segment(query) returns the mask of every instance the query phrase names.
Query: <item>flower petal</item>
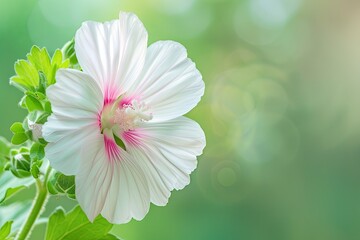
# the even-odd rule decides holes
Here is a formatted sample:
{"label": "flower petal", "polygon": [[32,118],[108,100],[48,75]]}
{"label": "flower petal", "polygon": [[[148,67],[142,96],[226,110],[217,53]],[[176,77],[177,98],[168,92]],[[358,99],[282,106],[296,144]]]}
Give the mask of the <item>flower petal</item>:
{"label": "flower petal", "polygon": [[72,69],[58,69],[56,76],[57,83],[47,88],[47,95],[49,99],[52,104],[53,111],[55,114],[58,107],[73,108],[76,110],[70,114],[77,114],[78,110],[82,110],[91,113],[89,114],[97,113],[102,106],[103,102],[103,96],[101,91],[95,80],[88,75],[80,71]]}
{"label": "flower petal", "polygon": [[160,41],[151,45],[148,49],[144,67],[139,79],[129,92],[130,98],[140,96],[149,106],[153,114],[153,121],[162,121],[172,119],[181,116],[191,110],[199,101],[204,92],[204,83],[201,74],[196,68],[195,64],[187,57],[187,51],[181,44],[170,41]]}
{"label": "flower petal", "polygon": [[100,213],[110,222],[119,224],[128,222],[133,218],[140,221],[148,213],[150,202],[149,191],[144,174],[141,169],[130,157],[127,153],[119,148],[120,154],[110,161],[107,157],[106,150],[103,142],[98,141],[88,145],[86,151],[90,151],[92,157],[83,159],[81,164],[82,168],[76,176],[76,196],[82,208],[91,221]]}
{"label": "flower petal", "polygon": [[46,158],[50,161],[50,165],[55,169],[67,175],[73,175],[77,174],[80,164],[82,158],[86,158],[91,157],[89,151],[85,155],[80,154],[82,148],[86,147],[89,142],[99,137],[98,129],[93,127],[84,127],[77,130],[70,132],[65,136],[61,138],[55,142],[49,142],[45,148]]}
{"label": "flower petal", "polygon": [[79,151],[81,148],[81,144],[86,144],[87,140],[92,139],[94,133],[100,134],[98,127],[97,118],[98,113],[102,105],[102,93],[95,81],[88,75],[79,71],[70,69],[59,69],[56,76],[58,82],[47,89],[47,95],[52,104],[52,114],[44,125],[42,131],[44,139],[49,142],[45,150],[46,156],[49,160],[52,166],[65,174],[72,175],[76,173],[79,163]]}
{"label": "flower petal", "polygon": [[[97,80],[107,94],[109,98],[116,98],[129,88],[137,78],[143,66],[145,58],[147,46],[147,33],[143,25],[136,15],[129,13],[120,13],[119,20],[115,20],[110,22],[101,23],[89,21],[83,23],[81,27],[77,32],[75,38],[75,50],[79,63],[83,70]],[[119,92],[113,92],[107,93],[109,87]]]}
{"label": "flower petal", "polygon": [[197,164],[196,156],[201,155],[206,143],[204,133],[200,126],[196,122],[184,117],[180,117],[169,121],[158,123],[148,123],[137,133],[132,133],[130,142],[125,140],[130,136],[123,137],[128,151],[143,169],[143,171],[146,175],[150,190],[151,201],[157,205],[165,205],[170,195],[170,191],[174,189],[178,190],[184,188],[190,181],[189,174],[196,168]]}

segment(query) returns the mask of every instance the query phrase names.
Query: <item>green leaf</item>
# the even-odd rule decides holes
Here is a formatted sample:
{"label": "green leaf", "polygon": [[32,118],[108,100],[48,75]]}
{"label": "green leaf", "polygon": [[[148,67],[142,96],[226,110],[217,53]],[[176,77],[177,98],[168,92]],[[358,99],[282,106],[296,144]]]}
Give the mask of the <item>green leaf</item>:
{"label": "green leaf", "polygon": [[47,48],[44,48],[40,49],[39,47],[35,46],[33,46],[30,51],[30,52],[27,56],[28,59],[31,64],[39,71],[43,72],[48,80],[49,80],[48,77],[50,76],[52,69],[52,68],[49,55],[46,49]]}
{"label": "green leaf", "polygon": [[[64,209],[59,208],[50,216],[46,236],[46,240],[56,240],[85,239],[89,240],[110,239],[112,238],[108,238],[108,232],[111,230],[112,226],[107,220],[100,216],[96,217],[93,223],[90,222],[83,211],[81,210],[80,206],[75,207],[75,208],[65,215]],[[115,237],[114,239],[119,239]]]}
{"label": "green leaf", "polygon": [[68,68],[70,63],[69,59],[64,59],[60,50],[56,50],[51,60],[46,48],[40,48],[36,46],[33,46],[30,51],[27,55],[27,60],[22,59],[15,63],[15,69],[16,75],[10,78],[10,83],[25,93],[28,89],[32,91],[36,90],[40,92],[45,93],[46,87],[54,83],[55,83],[55,77],[56,71],[60,68]]}
{"label": "green leaf", "polygon": [[46,97],[43,93],[39,92],[35,92],[27,91],[25,94],[33,97],[40,101],[46,98]]}
{"label": "green leaf", "polygon": [[30,149],[30,155],[31,159],[33,159],[42,160],[45,156],[44,146],[42,144],[38,143],[35,142]]}
{"label": "green leaf", "polygon": [[[71,63],[70,59],[66,59],[59,67],[60,68],[69,68]],[[76,61],[77,63],[77,60]]]}
{"label": "green leaf", "polygon": [[23,124],[24,129],[27,130],[33,130],[33,124],[37,123],[38,124],[44,124],[47,120],[47,118],[52,114],[47,112],[41,111],[34,111],[29,113]]}
{"label": "green leaf", "polygon": [[9,221],[5,223],[0,229],[0,239],[4,239],[6,240],[10,234],[11,232],[11,226],[13,222],[14,221]]}
{"label": "green leaf", "polygon": [[40,84],[38,90],[44,93],[45,93],[45,89],[48,87],[47,80],[47,79],[44,73],[40,71],[39,74],[39,78]]}
{"label": "green leaf", "polygon": [[24,60],[18,60],[15,64],[15,71],[17,75],[12,77],[10,80],[10,84],[11,84],[17,87],[21,90],[28,89],[35,89],[39,84],[39,77],[37,69],[30,63],[28,61]]}
{"label": "green leaf", "polygon": [[37,99],[40,100],[44,100],[46,98],[45,94],[44,94],[40,92],[35,92],[34,94]]}
{"label": "green leaf", "polygon": [[21,99],[19,103],[19,106],[22,108],[27,109],[26,102],[25,103],[26,97],[26,95],[24,95]]}
{"label": "green leaf", "polygon": [[15,145],[19,145],[27,141],[28,138],[26,134],[24,133],[15,133],[12,138],[11,141],[11,143]]}
{"label": "green leaf", "polygon": [[20,133],[24,133],[25,131],[22,125],[23,124],[19,122],[15,122],[15,124],[14,122],[10,128],[11,132],[15,133],[13,134]]}
{"label": "green leaf", "polygon": [[42,111],[43,109],[43,107],[39,100],[34,97],[35,96],[27,95],[25,100],[26,104],[27,107],[29,112],[33,112],[32,111],[38,110]]}
{"label": "green leaf", "polygon": [[44,111],[49,114],[51,114],[52,113],[51,104],[49,101],[46,101],[44,105]]}
{"label": "green leaf", "polygon": [[24,178],[20,179],[15,177],[10,172],[6,171],[0,175],[0,204],[11,197],[18,192],[31,185],[35,182],[33,178]]}
{"label": "green leaf", "polygon": [[54,54],[51,61],[51,63],[53,66],[57,65],[55,66],[60,66],[62,63],[62,53],[60,49],[57,49]]}
{"label": "green leaf", "polygon": [[36,123],[40,124],[44,124],[47,120],[47,119],[50,115],[50,114],[46,112],[42,114],[41,114],[36,121]]}
{"label": "green leaf", "polygon": [[40,169],[39,165],[41,166],[41,164],[36,164],[39,162],[40,162],[42,161],[38,161],[36,162],[31,164],[30,172],[33,177],[37,179],[40,175]]}

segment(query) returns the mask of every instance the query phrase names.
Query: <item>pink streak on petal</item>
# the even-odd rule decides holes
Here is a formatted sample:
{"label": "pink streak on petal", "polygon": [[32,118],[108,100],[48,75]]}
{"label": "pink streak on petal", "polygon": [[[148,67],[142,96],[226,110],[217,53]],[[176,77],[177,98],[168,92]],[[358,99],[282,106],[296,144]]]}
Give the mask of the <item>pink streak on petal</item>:
{"label": "pink streak on petal", "polygon": [[128,96],[124,97],[121,101],[120,100],[119,107],[123,107],[125,105],[131,105],[131,103],[134,99],[139,101],[140,100],[140,96]]}
{"label": "pink streak on petal", "polygon": [[120,150],[115,141],[112,139],[108,137],[104,134],[104,141],[106,154],[109,161],[112,162],[117,159],[118,159],[120,154]]}
{"label": "pink streak on petal", "polygon": [[145,138],[144,137],[143,133],[142,133],[141,129],[134,129],[136,130],[131,130],[123,132],[122,135],[122,140],[123,140],[128,144],[132,146],[133,146],[137,147],[142,145],[142,143],[141,139]]}
{"label": "pink streak on petal", "polygon": [[98,113],[97,120],[97,126],[99,127],[100,131],[102,130],[101,115],[102,111],[101,109],[101,112]]}
{"label": "pink streak on petal", "polygon": [[104,98],[104,106],[105,106],[112,103],[117,99],[118,95],[119,89],[116,88],[116,87],[109,85],[105,87]]}

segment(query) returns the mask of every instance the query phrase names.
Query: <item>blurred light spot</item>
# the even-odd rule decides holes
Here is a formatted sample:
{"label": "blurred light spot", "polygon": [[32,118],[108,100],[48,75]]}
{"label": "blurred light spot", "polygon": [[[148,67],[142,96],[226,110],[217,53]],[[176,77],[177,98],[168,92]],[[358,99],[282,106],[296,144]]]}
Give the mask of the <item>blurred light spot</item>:
{"label": "blurred light spot", "polygon": [[212,111],[215,117],[222,121],[229,122],[240,120],[253,112],[254,110],[261,111],[270,115],[282,115],[285,111],[288,105],[288,98],[286,92],[279,82],[283,81],[283,77],[276,70],[264,65],[251,64],[241,68],[227,70],[218,77],[212,89]]}
{"label": "blurred light spot", "polygon": [[289,18],[297,8],[299,4],[299,0],[250,0],[250,12],[252,13],[253,21],[261,27],[269,28],[274,27],[283,26],[287,22]]}
{"label": "blurred light spot", "polygon": [[218,144],[224,144],[223,148],[233,150],[243,159],[252,162],[261,162],[279,159],[291,159],[298,149],[299,137],[298,131],[295,125],[286,117],[286,113],[289,103],[288,95],[283,85],[287,78],[285,73],[274,67],[267,65],[254,63],[243,66],[242,68],[231,69],[223,73],[217,78],[213,87],[211,99],[212,101],[211,108],[213,116],[218,121],[216,127],[222,129],[216,132],[223,133],[223,138],[227,139]]}
{"label": "blurred light spot", "polygon": [[286,93],[283,87],[278,83],[270,79],[264,79],[257,79],[253,81],[247,86],[246,91],[253,96],[254,99],[256,99],[256,103],[255,103],[257,111],[260,111],[265,114],[269,112],[268,116],[278,116],[276,115],[282,116],[285,112],[287,108],[288,104],[288,98]]}
{"label": "blurred light spot", "polygon": [[263,52],[266,57],[272,60],[273,63],[280,65],[286,65],[286,66],[295,64],[296,65],[306,52],[306,48],[311,40],[308,23],[297,21],[293,21],[289,27],[283,32],[282,36],[275,41],[270,45],[262,49]]}
{"label": "blurred light spot", "polygon": [[238,139],[233,139],[233,141],[239,142],[237,150],[238,154],[244,159],[251,162],[260,162],[276,160],[291,160],[297,151],[299,146],[299,132],[296,126],[290,120],[285,117],[280,116],[272,117],[272,119],[277,119],[276,122],[268,120],[269,115],[258,112],[254,112],[253,114],[239,123],[241,129],[242,129]]}
{"label": "blurred light spot", "polygon": [[231,122],[254,109],[254,99],[248,93],[243,91],[244,87],[245,89],[247,75],[242,69],[231,69],[218,76],[212,90],[212,110],[214,117],[215,117],[226,122]]}
{"label": "blurred light spot", "polygon": [[286,25],[299,7],[300,3],[300,0],[249,0],[240,2],[234,16],[234,23],[235,29],[239,37],[252,44],[259,45],[265,45],[273,42],[284,29]]}
{"label": "blurred light spot", "polygon": [[248,181],[249,177],[246,172],[241,172],[239,163],[233,160],[223,160],[216,158],[209,158],[205,161],[201,161],[200,164],[199,169],[202,169],[196,174],[198,184],[205,197],[210,201],[225,205],[230,204],[235,204],[242,200],[248,193],[251,188],[251,183]]}
{"label": "blurred light spot", "polygon": [[227,187],[231,186],[232,185],[236,182],[236,175],[235,171],[231,168],[226,167],[222,169],[218,172],[217,178],[218,176],[218,181],[222,186]]}

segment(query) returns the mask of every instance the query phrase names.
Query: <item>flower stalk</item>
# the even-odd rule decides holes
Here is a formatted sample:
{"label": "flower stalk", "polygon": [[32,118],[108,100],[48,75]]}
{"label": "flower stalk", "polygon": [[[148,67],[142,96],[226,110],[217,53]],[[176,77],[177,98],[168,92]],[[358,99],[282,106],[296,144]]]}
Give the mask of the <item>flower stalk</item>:
{"label": "flower stalk", "polygon": [[43,181],[39,180],[41,179],[36,179],[37,192],[36,197],[33,203],[33,205],[27,219],[19,231],[15,239],[16,240],[26,240],[30,235],[33,228],[35,222],[38,218],[47,201],[48,197],[47,182],[52,169],[51,169],[50,165],[47,170]]}

